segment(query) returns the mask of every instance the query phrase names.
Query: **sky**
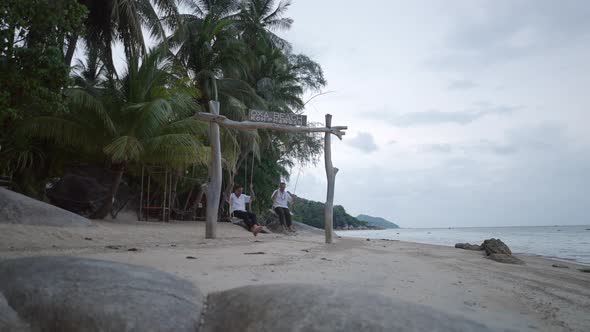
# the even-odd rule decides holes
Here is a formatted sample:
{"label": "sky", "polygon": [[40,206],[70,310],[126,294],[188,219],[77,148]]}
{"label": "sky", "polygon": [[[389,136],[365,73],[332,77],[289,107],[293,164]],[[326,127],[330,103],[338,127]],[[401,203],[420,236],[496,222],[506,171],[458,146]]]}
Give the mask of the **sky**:
{"label": "sky", "polygon": [[[589,122],[590,88],[590,1],[510,0],[416,1],[367,0],[362,2],[343,0],[294,0],[288,14],[294,21],[293,28],[281,34],[293,44],[294,52],[306,54],[322,65],[328,84],[323,91],[332,92],[311,100],[305,111],[310,121],[323,122],[325,113],[333,114],[332,124],[350,127],[342,141],[333,137],[333,164],[340,170],[336,178],[335,201],[353,215],[362,213],[386,218],[404,227],[555,225],[590,224],[590,133],[587,129]],[[288,186],[290,191],[305,198],[321,201],[326,199],[326,176],[322,158],[319,164],[293,168]]]}

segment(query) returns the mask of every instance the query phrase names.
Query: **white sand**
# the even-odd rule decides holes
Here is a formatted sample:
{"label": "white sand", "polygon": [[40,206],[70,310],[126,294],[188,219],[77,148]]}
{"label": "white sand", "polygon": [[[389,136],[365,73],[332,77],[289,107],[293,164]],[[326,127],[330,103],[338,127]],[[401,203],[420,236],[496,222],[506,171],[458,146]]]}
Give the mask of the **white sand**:
{"label": "white sand", "polygon": [[[132,223],[100,222],[92,228],[65,228],[0,224],[0,258],[7,258],[38,255],[67,255],[102,259],[148,266],[175,274],[193,282],[205,293],[251,284],[290,283],[309,283],[327,285],[343,285],[427,305],[450,313],[464,316],[498,328],[510,328],[522,331],[590,331],[590,274],[578,271],[585,267],[565,262],[569,269],[553,268],[556,261],[535,257],[518,256],[528,264],[521,266],[501,264],[485,259],[480,252],[466,251],[447,247],[392,241],[339,238],[334,245],[325,245],[321,236],[305,233],[290,236],[262,234],[255,238],[238,226],[222,223],[218,229],[219,239],[204,240],[204,223]],[[118,245],[121,249],[107,249],[108,245]],[[246,255],[246,253],[263,252],[264,254]],[[130,248],[138,248],[136,252],[126,251]]]}

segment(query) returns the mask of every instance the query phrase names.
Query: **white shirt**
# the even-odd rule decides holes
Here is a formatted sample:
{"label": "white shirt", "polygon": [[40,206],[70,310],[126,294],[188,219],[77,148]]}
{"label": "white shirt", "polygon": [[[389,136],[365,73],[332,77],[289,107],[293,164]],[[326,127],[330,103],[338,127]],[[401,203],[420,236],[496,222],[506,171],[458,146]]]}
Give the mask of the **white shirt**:
{"label": "white shirt", "polygon": [[292,198],[290,194],[286,191],[282,192],[279,190],[275,190],[271,196],[271,199],[274,195],[275,197],[273,201],[273,209],[277,207],[288,208],[288,203],[292,201]]}
{"label": "white shirt", "polygon": [[251,197],[247,195],[243,194],[241,194],[238,198],[233,192],[230,196],[230,213],[232,213],[235,211],[246,211],[246,203],[248,203],[251,201]]}

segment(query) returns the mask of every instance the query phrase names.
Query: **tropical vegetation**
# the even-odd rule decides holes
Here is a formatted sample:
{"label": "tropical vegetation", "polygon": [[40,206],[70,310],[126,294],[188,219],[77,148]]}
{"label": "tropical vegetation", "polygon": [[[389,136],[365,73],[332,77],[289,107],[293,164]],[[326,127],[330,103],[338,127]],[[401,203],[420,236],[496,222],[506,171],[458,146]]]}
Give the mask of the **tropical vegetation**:
{"label": "tropical vegetation", "polygon": [[[244,120],[250,108],[287,113],[301,113],[305,106],[305,95],[320,91],[326,84],[321,66],[305,55],[295,53],[291,44],[280,36],[281,32],[290,28],[294,21],[286,16],[291,1],[255,0],[4,0],[0,5],[0,174],[12,177],[12,189],[43,200],[47,186],[77,167],[92,165],[105,170],[111,177],[107,193],[90,217],[103,218],[111,212],[121,184],[125,183],[134,193],[139,191],[143,166],[163,167],[173,174],[173,206],[186,209],[191,195],[207,182],[208,143],[208,126],[191,117],[196,112],[207,112],[211,100],[218,100],[221,106],[220,113],[234,120]],[[280,179],[287,178],[293,165],[315,163],[321,152],[321,139],[316,135],[295,135],[263,130],[254,133],[222,128],[224,191],[228,192],[237,181],[247,187],[251,181],[261,201],[253,207],[260,210],[269,205],[270,194]],[[152,199],[157,199],[163,179],[154,175]]]}

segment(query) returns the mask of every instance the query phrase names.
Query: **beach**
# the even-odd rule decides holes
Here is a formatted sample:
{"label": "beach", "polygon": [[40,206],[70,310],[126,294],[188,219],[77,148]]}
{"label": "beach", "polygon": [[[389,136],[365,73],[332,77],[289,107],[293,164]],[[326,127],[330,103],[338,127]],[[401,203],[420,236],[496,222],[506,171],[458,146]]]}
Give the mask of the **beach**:
{"label": "beach", "polygon": [[[294,235],[264,234],[254,237],[240,227],[226,223],[218,224],[218,239],[205,239],[205,224],[200,222],[153,223],[136,222],[100,221],[89,227],[55,227],[0,224],[0,258],[4,259],[31,256],[71,256],[93,258],[152,267],[191,281],[205,293],[220,291],[242,286],[287,283],[303,283],[330,286],[340,286],[357,289],[432,307],[445,312],[466,317],[497,329],[511,329],[521,331],[590,331],[590,274],[579,271],[589,267],[569,262],[559,262],[545,258],[518,255],[527,265],[508,265],[485,259],[481,252],[461,250],[450,247],[389,240],[338,237],[333,245],[325,245],[323,235],[314,232],[302,231]],[[552,267],[556,262],[568,268]]]}

